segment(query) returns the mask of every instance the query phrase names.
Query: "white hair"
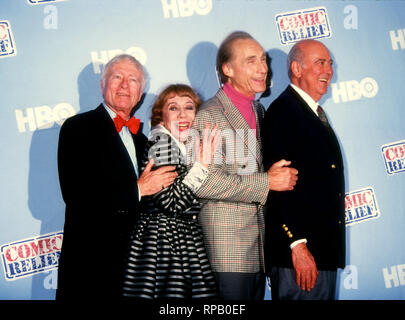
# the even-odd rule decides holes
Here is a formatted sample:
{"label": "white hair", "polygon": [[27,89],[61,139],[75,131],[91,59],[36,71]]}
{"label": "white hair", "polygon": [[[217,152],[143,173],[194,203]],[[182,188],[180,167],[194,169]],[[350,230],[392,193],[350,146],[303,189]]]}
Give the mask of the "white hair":
{"label": "white hair", "polygon": [[133,63],[142,74],[142,92],[145,90],[148,78],[146,70],[142,64],[134,57],[132,55],[126,54],[121,54],[112,58],[104,67],[101,74],[101,79],[103,83],[104,87],[105,86],[106,78],[112,66],[117,63],[123,61],[128,61],[131,63]]}

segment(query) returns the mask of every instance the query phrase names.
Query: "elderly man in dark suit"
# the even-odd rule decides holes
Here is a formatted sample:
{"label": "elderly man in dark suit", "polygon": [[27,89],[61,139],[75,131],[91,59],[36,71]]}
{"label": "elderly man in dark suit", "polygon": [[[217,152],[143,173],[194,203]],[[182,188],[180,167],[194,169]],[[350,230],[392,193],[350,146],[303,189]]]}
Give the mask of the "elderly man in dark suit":
{"label": "elderly man in dark suit", "polygon": [[334,299],[337,269],[345,267],[344,178],[342,157],[338,141],[323,111],[318,102],[327,91],[333,74],[332,61],[329,51],[321,42],[313,40],[304,40],[294,45],[288,55],[288,66],[291,83],[281,95],[271,104],[266,113],[263,125],[262,136],[265,168],[282,158],[288,158],[299,172],[300,178],[292,192],[270,192],[266,216],[266,237],[265,248],[266,270],[270,277],[273,299]]}
{"label": "elderly man in dark suit", "polygon": [[256,99],[255,94],[265,91],[268,70],[265,52],[258,42],[245,32],[238,31],[231,34],[222,43],[217,54],[217,68],[224,85],[215,96],[203,104],[196,116],[194,128],[201,132],[207,123],[217,125],[222,134],[224,143],[218,150],[218,160],[209,166],[209,175],[197,193],[202,203],[199,219],[203,229],[205,242],[212,267],[217,277],[221,297],[228,300],[263,300],[265,284],[263,251],[264,231],[263,207],[267,200],[268,190],[292,190],[297,178],[296,170],[288,167],[289,161],[282,160],[273,165],[267,172],[263,170],[261,148],[260,129],[265,109]]}
{"label": "elderly man in dark suit", "polygon": [[164,167],[151,172],[152,162],[141,175],[138,171],[138,161],[145,150],[146,138],[139,129],[140,121],[131,116],[133,109],[138,103],[145,87],[146,77],[143,67],[136,59],[129,55],[118,55],[104,67],[101,84],[104,102],[95,109],[72,117],[65,121],[60,132],[58,151],[58,165],[61,190],[66,206],[64,237],[59,265],[57,299],[72,299],[79,300],[120,298],[125,258],[128,248],[129,232],[137,218],[138,205],[142,196],[151,195],[171,184],[176,175],[172,166]]}

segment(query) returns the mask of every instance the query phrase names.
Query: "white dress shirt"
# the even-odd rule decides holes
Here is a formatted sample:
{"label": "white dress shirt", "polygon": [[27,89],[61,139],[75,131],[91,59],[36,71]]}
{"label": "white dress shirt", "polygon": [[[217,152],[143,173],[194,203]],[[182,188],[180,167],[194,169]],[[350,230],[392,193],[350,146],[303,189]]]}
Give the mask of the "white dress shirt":
{"label": "white dress shirt", "polygon": [[309,106],[314,113],[318,116],[317,110],[318,106],[318,102],[314,101],[312,97],[307,93],[300,88],[295,85],[291,83],[291,86],[300,96]]}
{"label": "white dress shirt", "polygon": [[[134,168],[136,174],[139,179],[139,172],[137,160],[136,155],[136,151],[134,142],[130,131],[128,127],[127,126],[123,126],[121,132],[120,130],[119,135],[129,155]],[[116,117],[116,113],[104,103],[103,104],[103,105],[106,110],[112,119],[112,120]],[[138,185],[137,184],[138,190],[139,200],[141,199],[141,195],[140,190]]]}

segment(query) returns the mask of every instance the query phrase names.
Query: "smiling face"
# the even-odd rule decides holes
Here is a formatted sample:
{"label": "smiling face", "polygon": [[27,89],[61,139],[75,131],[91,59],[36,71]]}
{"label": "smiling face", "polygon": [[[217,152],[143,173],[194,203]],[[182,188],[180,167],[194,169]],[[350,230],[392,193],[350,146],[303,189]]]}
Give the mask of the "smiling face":
{"label": "smiling face", "polygon": [[223,65],[222,68],[224,73],[228,78],[228,83],[239,92],[247,96],[252,96],[257,93],[266,91],[266,80],[268,69],[266,58],[266,55],[262,47],[253,39],[237,39],[232,44],[232,56],[231,60]]}
{"label": "smiling face", "polygon": [[162,116],[163,120],[161,123],[164,127],[170,131],[173,136],[182,142],[186,141],[193,121],[195,117],[197,108],[194,101],[190,97],[186,96],[181,96],[175,95],[174,97],[168,98],[162,109]]}
{"label": "smiling face", "polygon": [[125,119],[128,119],[133,108],[139,101],[142,95],[142,89],[143,75],[142,73],[135,64],[127,60],[123,60],[113,64],[108,71],[105,78],[105,82],[101,83],[103,96],[106,104],[118,114]]}
{"label": "smiling face", "polygon": [[332,60],[329,51],[322,43],[315,41],[302,42],[301,47],[303,58],[301,62],[293,61],[291,65],[291,73],[292,71],[291,81],[296,85],[306,92],[317,102],[327,91],[333,75]]}

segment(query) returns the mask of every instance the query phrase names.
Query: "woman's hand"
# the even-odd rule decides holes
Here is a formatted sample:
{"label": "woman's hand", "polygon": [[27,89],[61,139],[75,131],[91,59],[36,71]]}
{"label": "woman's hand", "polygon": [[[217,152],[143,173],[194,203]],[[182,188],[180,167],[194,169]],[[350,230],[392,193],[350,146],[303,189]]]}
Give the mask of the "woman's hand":
{"label": "woman's hand", "polygon": [[200,152],[200,156],[198,161],[207,168],[213,160],[215,152],[219,145],[221,141],[221,133],[216,124],[211,131],[211,125],[207,123],[203,131],[203,138],[199,148]]}

